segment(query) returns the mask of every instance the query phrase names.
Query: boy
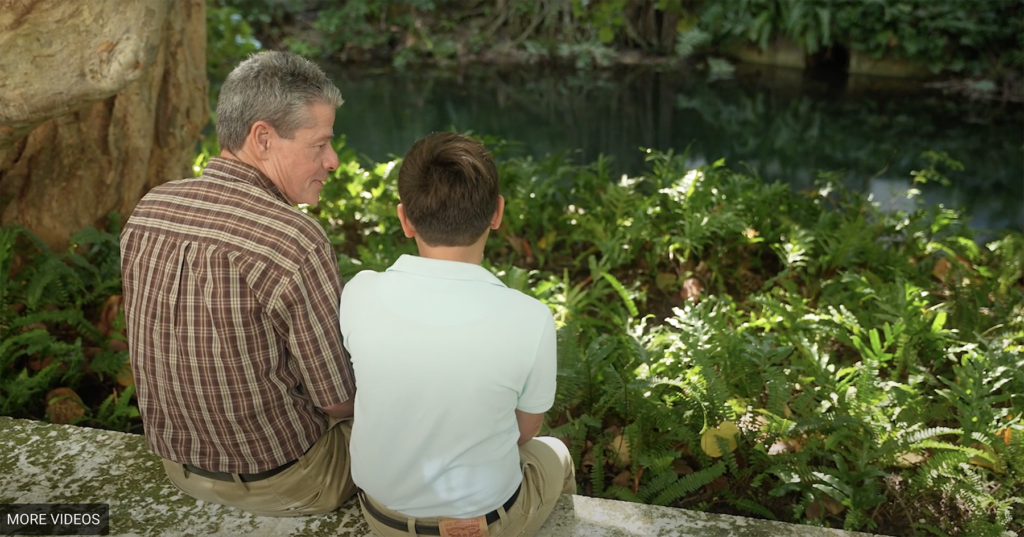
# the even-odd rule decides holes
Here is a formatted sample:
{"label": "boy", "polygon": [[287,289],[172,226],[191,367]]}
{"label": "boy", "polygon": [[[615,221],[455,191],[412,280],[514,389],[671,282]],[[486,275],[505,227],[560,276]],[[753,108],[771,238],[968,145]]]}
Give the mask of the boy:
{"label": "boy", "polygon": [[576,492],[574,465],[564,444],[555,438],[534,438],[554,400],[556,367],[555,325],[546,305],[509,288],[480,265],[489,231],[500,226],[504,204],[493,159],[480,142],[455,133],[434,133],[416,142],[404,157],[398,180],[400,201],[397,211],[405,235],[416,240],[420,256],[403,256],[383,273],[361,272],[346,285],[342,295],[340,324],[358,381],[351,449],[353,479],[360,488],[361,511],[371,528],[381,536],[423,535],[510,536],[535,533],[548,516],[560,494]]}

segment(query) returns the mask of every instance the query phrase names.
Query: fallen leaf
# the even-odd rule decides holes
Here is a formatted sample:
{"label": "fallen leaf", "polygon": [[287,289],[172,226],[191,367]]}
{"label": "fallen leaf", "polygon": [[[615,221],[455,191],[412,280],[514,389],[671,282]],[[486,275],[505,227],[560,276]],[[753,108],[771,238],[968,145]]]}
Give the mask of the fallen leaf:
{"label": "fallen leaf", "polygon": [[33,371],[37,372],[49,366],[53,362],[54,358],[53,356],[50,356],[42,358],[32,358],[27,361],[26,366]]}
{"label": "fallen leaf", "polygon": [[69,388],[62,387],[51,390],[46,397],[47,404],[46,413],[51,423],[60,424],[69,424],[75,419],[83,417],[85,413],[83,401],[78,394]]}
{"label": "fallen leaf", "polygon": [[945,282],[949,271],[952,265],[950,261],[945,258],[939,258],[936,262],[932,272],[933,276],[934,276],[942,282]]}
{"label": "fallen leaf", "polygon": [[620,434],[613,439],[609,445],[609,449],[617,456],[618,462],[624,465],[629,465],[632,461],[630,445],[626,439]]}
{"label": "fallen leaf", "polygon": [[805,517],[808,519],[819,519],[822,517],[823,509],[822,502],[816,501],[811,503],[806,507],[805,512]]}
{"label": "fallen leaf", "polygon": [[681,477],[694,473],[694,469],[681,459],[675,459],[672,463],[672,467],[676,474]]}
{"label": "fallen leaf", "polygon": [[738,445],[737,438],[739,430],[733,422],[729,421],[724,421],[717,427],[710,429],[703,434],[701,440],[701,447],[709,456],[714,458],[721,457],[723,454],[716,439],[721,438],[727,442],[729,452],[734,451]]}
{"label": "fallen leaf", "polygon": [[111,295],[105,302],[100,314],[99,319],[95,325],[102,335],[109,336],[113,330],[113,324],[120,312],[122,301],[121,295]]}
{"label": "fallen leaf", "polygon": [[796,451],[788,440],[784,439],[776,439],[773,443],[769,448],[768,455],[777,455],[781,454],[794,452]]}
{"label": "fallen leaf", "polygon": [[624,488],[629,488],[632,480],[632,476],[630,470],[624,470],[613,478],[611,483],[614,485],[620,486]]}
{"label": "fallen leaf", "polygon": [[823,502],[826,510],[833,516],[838,515],[843,512],[847,507],[841,503],[830,496],[826,494],[823,497]]}
{"label": "fallen leaf", "polygon": [[728,479],[724,476],[719,476],[706,485],[705,486],[705,491],[712,494],[729,488],[729,483]]}
{"label": "fallen leaf", "polygon": [[116,377],[116,381],[122,388],[126,388],[136,383],[135,382],[132,370],[129,363],[126,362],[124,366],[119,372]]}
{"label": "fallen leaf", "polygon": [[925,456],[919,453],[911,452],[907,452],[901,454],[896,457],[896,465],[902,468],[910,468],[918,466],[926,460]]}
{"label": "fallen leaf", "polygon": [[688,300],[692,302],[696,302],[703,291],[702,285],[697,278],[691,277],[683,281],[680,296],[683,300]]}

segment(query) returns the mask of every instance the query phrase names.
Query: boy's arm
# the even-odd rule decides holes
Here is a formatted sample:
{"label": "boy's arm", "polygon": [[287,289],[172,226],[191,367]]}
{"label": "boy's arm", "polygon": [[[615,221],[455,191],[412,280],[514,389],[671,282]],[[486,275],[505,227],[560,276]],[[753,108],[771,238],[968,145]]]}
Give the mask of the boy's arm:
{"label": "boy's arm", "polygon": [[538,434],[544,421],[546,411],[552,407],[556,389],[557,356],[556,331],[553,318],[545,305],[537,303],[543,313],[544,323],[533,364],[520,395],[515,413],[519,434],[518,445],[523,445]]}
{"label": "boy's arm", "polygon": [[537,435],[544,420],[545,413],[536,414],[523,412],[517,409],[515,413],[520,435],[517,444],[521,446]]}

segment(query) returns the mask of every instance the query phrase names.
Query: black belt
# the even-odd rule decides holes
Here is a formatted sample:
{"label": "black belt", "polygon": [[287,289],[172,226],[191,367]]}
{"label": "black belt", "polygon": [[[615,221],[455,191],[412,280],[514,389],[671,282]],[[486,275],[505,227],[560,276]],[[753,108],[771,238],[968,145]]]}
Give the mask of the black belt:
{"label": "black belt", "polygon": [[[237,474],[240,482],[253,482],[266,479],[278,474],[289,468],[295,464],[298,460],[294,460],[273,469],[261,472],[249,474]],[[222,481],[233,482],[234,480],[233,474],[229,473],[210,471],[186,464],[182,464],[183,469],[187,472],[211,479]]]}
{"label": "black belt", "polygon": [[[386,515],[375,508],[372,503],[366,500],[366,495],[361,489],[358,494],[362,506],[376,519],[380,522],[392,528],[404,531],[408,531],[408,522],[391,518]],[[438,524],[422,524],[417,522],[415,525],[415,530],[417,534],[430,535],[440,535],[440,530]],[[510,509],[517,499],[521,489],[521,484],[510,497],[501,507],[507,512]],[[497,509],[485,515],[486,524],[489,525],[499,520],[500,515]]]}

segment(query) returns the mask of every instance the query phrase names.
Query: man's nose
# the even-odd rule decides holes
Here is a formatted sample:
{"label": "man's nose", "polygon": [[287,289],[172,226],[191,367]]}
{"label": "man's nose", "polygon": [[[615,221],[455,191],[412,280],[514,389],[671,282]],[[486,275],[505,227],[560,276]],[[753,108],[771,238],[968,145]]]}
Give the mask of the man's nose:
{"label": "man's nose", "polygon": [[334,171],[339,165],[339,161],[337,153],[332,149],[331,149],[326,159],[325,164],[325,168],[329,171]]}

